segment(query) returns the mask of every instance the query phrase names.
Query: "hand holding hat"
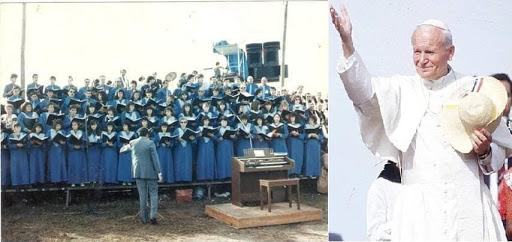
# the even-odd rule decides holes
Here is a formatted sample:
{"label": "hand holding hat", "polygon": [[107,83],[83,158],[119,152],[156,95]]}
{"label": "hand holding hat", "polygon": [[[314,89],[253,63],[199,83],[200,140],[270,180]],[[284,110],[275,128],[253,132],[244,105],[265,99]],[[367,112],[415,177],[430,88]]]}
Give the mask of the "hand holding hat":
{"label": "hand holding hat", "polygon": [[448,139],[454,149],[462,153],[469,153],[473,151],[478,154],[485,154],[488,150],[489,146],[492,141],[491,135],[500,123],[501,116],[507,101],[507,94],[503,85],[496,79],[492,77],[477,77],[474,82],[461,88],[467,92],[462,95],[458,94],[453,96],[444,106],[442,111],[441,124],[445,135]]}

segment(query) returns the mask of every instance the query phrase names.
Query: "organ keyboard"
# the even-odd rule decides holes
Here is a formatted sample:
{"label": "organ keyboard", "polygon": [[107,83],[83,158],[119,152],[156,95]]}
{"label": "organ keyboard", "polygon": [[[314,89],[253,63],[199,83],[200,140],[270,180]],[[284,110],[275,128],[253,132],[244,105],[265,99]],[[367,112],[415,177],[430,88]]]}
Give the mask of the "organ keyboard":
{"label": "organ keyboard", "polygon": [[[294,167],[294,161],[282,153],[273,153],[271,149],[247,149],[244,157],[232,157],[232,203],[239,206],[243,206],[244,203],[253,202],[259,202],[259,179],[265,179],[269,180],[274,179],[283,179],[288,178],[288,171]],[[285,200],[285,190],[273,189],[273,201],[277,202]]]}

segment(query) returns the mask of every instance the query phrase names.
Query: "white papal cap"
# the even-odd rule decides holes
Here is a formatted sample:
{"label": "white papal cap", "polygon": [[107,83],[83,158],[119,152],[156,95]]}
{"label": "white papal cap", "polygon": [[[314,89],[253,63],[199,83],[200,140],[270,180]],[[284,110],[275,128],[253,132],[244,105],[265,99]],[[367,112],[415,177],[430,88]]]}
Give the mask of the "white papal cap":
{"label": "white papal cap", "polygon": [[448,27],[445,23],[440,20],[436,19],[429,19],[417,25],[420,26],[425,25],[429,25],[437,27],[444,30],[450,31]]}

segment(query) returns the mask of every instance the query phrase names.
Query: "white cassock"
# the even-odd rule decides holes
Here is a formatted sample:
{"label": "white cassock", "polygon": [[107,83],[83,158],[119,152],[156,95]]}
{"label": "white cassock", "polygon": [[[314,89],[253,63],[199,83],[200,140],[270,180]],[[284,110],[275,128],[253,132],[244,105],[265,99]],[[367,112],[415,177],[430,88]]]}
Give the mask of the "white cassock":
{"label": "white cassock", "polygon": [[401,183],[392,182],[379,176],[372,184],[368,192],[367,199],[367,233],[369,241],[389,241],[391,238],[391,229],[394,205],[397,198],[400,193],[401,187]]}
{"label": "white cassock", "polygon": [[439,121],[443,103],[457,90],[464,85],[474,81],[474,77],[469,77],[451,70],[446,76],[434,81],[425,80],[418,76],[405,76],[397,75],[390,78],[371,76],[368,72],[357,52],[346,60],[342,59],[338,65],[338,71],[348,95],[352,101],[359,116],[362,138],[367,147],[381,159],[396,161],[401,168],[403,190],[396,202],[392,227],[392,241],[445,240],[471,240],[484,241],[506,240],[505,234],[499,214],[487,188],[483,181],[483,174],[489,174],[498,170],[503,164],[504,158],[512,155],[512,140],[503,122],[493,134],[492,154],[483,160],[478,160],[475,153],[463,154],[454,150],[444,136]]}

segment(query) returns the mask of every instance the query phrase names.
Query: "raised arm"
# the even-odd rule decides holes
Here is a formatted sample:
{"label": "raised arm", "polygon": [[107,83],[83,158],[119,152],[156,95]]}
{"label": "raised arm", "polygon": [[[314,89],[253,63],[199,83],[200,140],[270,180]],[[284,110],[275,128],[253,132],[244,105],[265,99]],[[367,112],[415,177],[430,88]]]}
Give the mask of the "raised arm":
{"label": "raised arm", "polygon": [[342,47],[345,58],[349,58],[355,51],[352,38],[352,27],[350,19],[345,7],[342,3],[340,6],[340,11],[341,15],[339,15],[331,4],[330,8],[330,12],[332,21],[334,26],[337,30],[340,35],[342,42]]}

